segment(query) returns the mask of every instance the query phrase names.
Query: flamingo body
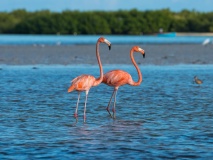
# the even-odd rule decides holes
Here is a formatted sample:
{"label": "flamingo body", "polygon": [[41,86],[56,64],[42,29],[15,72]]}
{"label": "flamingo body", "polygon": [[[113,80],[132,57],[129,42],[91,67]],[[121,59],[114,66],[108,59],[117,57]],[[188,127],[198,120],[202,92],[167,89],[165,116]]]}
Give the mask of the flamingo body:
{"label": "flamingo body", "polygon": [[131,85],[133,81],[131,75],[128,73],[122,70],[113,70],[111,71],[110,71],[105,74],[104,73],[104,77],[102,83],[104,83],[110,86],[116,87],[117,88],[123,85],[127,84]]}
{"label": "flamingo body", "polygon": [[94,84],[95,80],[96,80],[94,76],[84,74],[82,75],[81,75],[77,77],[71,81],[72,83],[68,90],[68,92],[72,92],[73,90],[80,91],[88,91]]}

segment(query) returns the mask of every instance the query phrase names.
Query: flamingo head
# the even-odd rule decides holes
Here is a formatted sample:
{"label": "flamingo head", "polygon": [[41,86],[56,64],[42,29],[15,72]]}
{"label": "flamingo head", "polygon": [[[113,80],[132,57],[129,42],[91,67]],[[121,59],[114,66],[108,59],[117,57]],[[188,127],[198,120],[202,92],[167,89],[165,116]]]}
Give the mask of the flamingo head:
{"label": "flamingo head", "polygon": [[135,46],[132,48],[134,50],[132,51],[139,52],[143,55],[143,58],[145,58],[145,51],[141,48],[139,46]]}
{"label": "flamingo head", "polygon": [[98,39],[98,42],[102,43],[106,43],[108,46],[110,51],[111,47],[111,42],[106,39],[107,38],[101,37]]}

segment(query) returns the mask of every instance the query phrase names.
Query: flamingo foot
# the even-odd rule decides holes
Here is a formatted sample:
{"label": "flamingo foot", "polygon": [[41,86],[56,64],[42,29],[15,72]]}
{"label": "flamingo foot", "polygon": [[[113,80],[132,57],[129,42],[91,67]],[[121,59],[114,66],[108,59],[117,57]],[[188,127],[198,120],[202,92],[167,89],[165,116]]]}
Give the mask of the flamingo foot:
{"label": "flamingo foot", "polygon": [[106,108],[106,109],[108,112],[111,118],[112,118],[112,116],[109,110],[109,107]]}
{"label": "flamingo foot", "polygon": [[112,109],[113,115],[113,119],[116,119],[115,112],[116,114],[116,110],[114,108]]}
{"label": "flamingo foot", "polygon": [[84,115],[84,124],[86,121],[86,115]]}
{"label": "flamingo foot", "polygon": [[76,113],[74,113],[74,117],[77,118],[78,116],[78,114]]}
{"label": "flamingo foot", "polygon": [[74,113],[74,116],[76,120],[76,124],[78,121],[78,114],[76,113]]}

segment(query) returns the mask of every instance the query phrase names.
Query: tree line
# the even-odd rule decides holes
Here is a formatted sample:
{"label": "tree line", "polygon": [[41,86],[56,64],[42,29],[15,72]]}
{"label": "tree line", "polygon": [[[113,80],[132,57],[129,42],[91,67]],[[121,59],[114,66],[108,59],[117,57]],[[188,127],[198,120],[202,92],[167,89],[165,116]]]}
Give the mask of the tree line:
{"label": "tree line", "polygon": [[91,34],[118,34],[129,34],[133,35],[144,34],[151,34],[159,32],[159,29],[162,28],[164,32],[213,32],[213,12],[204,13],[195,11],[183,10],[179,12],[173,12],[168,9],[159,10],[151,11],[140,11],[133,9],[128,11],[127,10],[111,11],[88,11],[84,12],[76,11],[71,11],[67,10],[62,12],[51,12],[47,10],[38,11],[34,12],[29,12],[25,10],[17,10],[10,12],[0,12],[0,34]]}

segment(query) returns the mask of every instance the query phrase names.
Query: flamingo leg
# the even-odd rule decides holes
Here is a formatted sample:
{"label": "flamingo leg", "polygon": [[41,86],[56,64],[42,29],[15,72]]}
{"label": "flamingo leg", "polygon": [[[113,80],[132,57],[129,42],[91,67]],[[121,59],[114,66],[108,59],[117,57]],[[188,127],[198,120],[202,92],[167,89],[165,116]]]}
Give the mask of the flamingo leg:
{"label": "flamingo leg", "polygon": [[86,121],[86,107],[88,94],[89,91],[86,91],[85,106],[84,107],[84,124]]}
{"label": "flamingo leg", "polygon": [[74,116],[76,119],[76,124],[78,121],[78,113],[77,115],[79,101],[80,97],[80,92],[78,92],[78,98],[76,108],[74,115]]}
{"label": "flamingo leg", "polygon": [[111,118],[113,118],[110,112],[110,110],[109,110],[112,99],[112,97],[114,97],[115,90],[114,90],[111,97],[107,107],[106,109],[108,112]]}
{"label": "flamingo leg", "polygon": [[113,117],[115,120],[116,116],[116,108],[115,110],[116,103],[116,99],[117,89],[115,89],[114,94],[114,103],[112,111],[113,111]]}

